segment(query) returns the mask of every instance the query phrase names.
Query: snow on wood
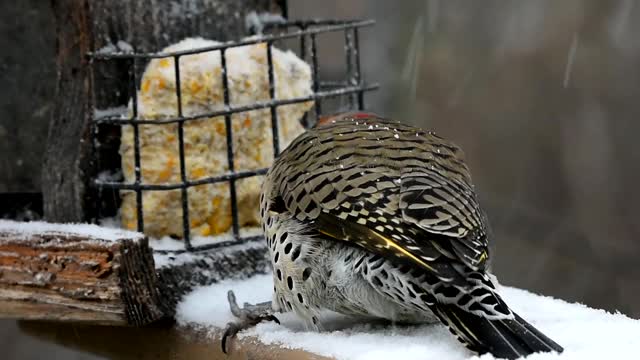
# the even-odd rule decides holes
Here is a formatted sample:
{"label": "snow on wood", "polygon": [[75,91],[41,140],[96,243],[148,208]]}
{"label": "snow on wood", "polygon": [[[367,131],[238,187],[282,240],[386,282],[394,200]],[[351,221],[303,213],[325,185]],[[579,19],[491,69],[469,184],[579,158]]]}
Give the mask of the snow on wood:
{"label": "snow on wood", "polygon": [[4,220],[0,222],[0,317],[43,320],[78,321],[116,325],[142,325],[156,320],[163,316],[159,306],[153,257],[143,234],[83,224],[52,224],[41,222],[24,223]]}
{"label": "snow on wood", "polygon": [[[328,314],[323,324],[327,330],[319,333],[309,331],[291,314],[278,314],[282,324],[263,323],[238,335],[242,337],[246,336],[258,338],[262,343],[277,345],[288,348],[305,350],[319,355],[350,360],[370,360],[396,358],[401,359],[436,359],[443,360],[466,359],[494,359],[490,354],[478,357],[467,350],[441,325],[397,326],[357,322],[335,314]],[[613,314],[578,304],[574,304],[510,287],[502,287],[501,294],[514,310],[565,348],[563,354],[547,353],[533,354],[526,359],[574,359],[635,358],[640,348],[640,320],[634,320],[622,314]],[[186,296],[178,306],[177,319],[180,324],[192,326],[205,326],[217,335],[227,322],[234,320],[227,303],[226,292],[230,289],[234,289],[239,305],[245,302],[256,303],[270,300],[273,287],[272,275],[259,275],[243,281],[225,281],[211,286],[198,288]]]}
{"label": "snow on wood", "polygon": [[212,284],[228,279],[236,279],[247,278],[258,273],[264,273],[269,270],[270,261],[267,256],[266,242],[261,239],[251,241],[241,244],[226,246],[205,251],[173,253],[154,253],[154,256],[158,278],[158,285],[162,294],[164,310],[167,315],[171,316],[175,314],[177,304],[182,300],[183,296],[189,293],[195,288]]}
{"label": "snow on wood", "polygon": [[92,240],[114,241],[126,239],[135,241],[139,241],[145,237],[140,233],[119,229],[102,227],[97,225],[89,224],[66,224],[39,222],[19,222],[7,220],[0,220],[0,233],[11,234],[11,237],[7,236],[2,237],[1,239],[14,241],[21,240],[30,240],[33,235],[43,235],[41,234],[56,235],[62,239],[70,237],[80,237]]}

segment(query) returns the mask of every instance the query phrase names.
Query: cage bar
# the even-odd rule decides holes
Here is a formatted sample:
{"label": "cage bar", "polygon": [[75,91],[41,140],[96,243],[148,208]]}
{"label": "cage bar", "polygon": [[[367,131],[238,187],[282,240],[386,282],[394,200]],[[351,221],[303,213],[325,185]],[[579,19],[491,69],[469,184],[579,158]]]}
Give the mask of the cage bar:
{"label": "cage bar", "polygon": [[[184,122],[178,122],[178,129],[179,159],[181,181],[183,186],[180,187],[181,191],[182,210],[183,232],[183,238],[186,250],[190,250],[192,247],[190,241],[190,230],[189,209],[188,190],[187,186],[184,186],[187,180],[186,171],[186,163],[184,151]],[[180,65],[180,55],[175,55],[173,58],[175,75],[177,108],[178,118],[183,117],[181,88]]]}
{"label": "cage bar", "polygon": [[[306,60],[307,56],[306,40],[306,36],[301,36],[299,41],[300,45],[300,55],[303,60]],[[308,128],[310,124],[309,125],[308,113],[304,113],[303,118],[301,120],[302,125],[306,128]],[[306,28],[304,25],[300,26],[300,31],[302,31],[306,30]]]}
{"label": "cage bar", "polygon": [[[316,33],[310,34],[311,44],[311,51],[310,51],[312,63],[313,73],[313,82],[312,84],[314,93],[317,93],[319,90],[319,68],[317,52],[317,48]],[[320,117],[321,111],[321,103],[317,100],[314,105],[316,118],[316,121],[318,121]]]}
{"label": "cage bar", "polygon": [[[230,177],[228,182],[229,184],[231,210],[232,220],[232,229],[234,238],[239,238],[239,224],[237,204],[236,181],[236,177]],[[229,170],[230,174],[235,172],[234,160],[231,113],[227,111],[225,114],[225,123],[227,147],[227,157]],[[227,109],[230,103],[230,98],[228,86],[228,76],[226,58],[226,49],[221,49],[221,59],[223,94],[224,107]]]}
{"label": "cage bar", "polygon": [[[140,58],[147,60],[177,56],[189,55],[250,45],[271,41],[288,39],[308,35],[339,31],[344,29],[371,26],[375,24],[375,20],[360,20],[356,21],[342,20],[307,20],[303,21],[289,21],[279,24],[283,27],[304,27],[306,29],[283,34],[259,36],[239,41],[229,42],[217,45],[188,50],[169,52],[164,52],[141,53],[129,52],[125,53],[119,52],[108,53],[104,52],[89,52],[87,55],[93,58],[102,60]],[[313,26],[319,26],[314,28]]]}
{"label": "cage bar", "polygon": [[[353,34],[349,29],[345,29],[344,33],[345,35],[345,50],[346,64],[347,68],[346,71],[347,85],[356,85],[354,80],[353,67],[353,49],[354,51]],[[348,100],[350,109],[354,107],[354,100],[353,95],[347,95]]]}
{"label": "cage bar", "polygon": [[[354,38],[354,51],[356,59],[355,60],[355,65],[356,69],[355,78],[356,83],[358,86],[362,85],[361,68],[361,62],[359,46],[359,35],[358,28],[353,28]],[[364,110],[364,92],[362,91],[357,92],[358,102],[358,110]]]}
{"label": "cage bar", "polygon": [[[286,99],[279,99],[271,101],[261,101],[253,103],[249,105],[237,106],[229,106],[223,110],[208,112],[204,112],[200,114],[173,118],[153,120],[147,119],[138,119],[134,122],[141,125],[160,125],[198,120],[207,118],[214,117],[260,109],[268,108],[272,106],[279,106],[293,104],[312,100],[316,101],[328,98],[341,96],[352,93],[364,92],[374,90],[378,88],[378,84],[361,84],[359,85],[342,87],[338,89],[328,90],[320,90],[315,93],[308,96]],[[98,123],[122,124],[130,124],[135,121],[128,119],[123,119],[118,117],[104,116],[106,117],[94,118],[94,121]]]}
{"label": "cage bar", "polygon": [[136,122],[138,114],[138,106],[137,91],[136,60],[134,57],[131,61],[129,68],[131,76],[132,110],[132,121],[134,140],[134,167],[136,190],[135,188],[136,200],[136,205],[137,227],[138,231],[144,232],[143,203],[142,190],[138,187],[141,183],[141,158],[140,151],[139,128],[138,122]]}
{"label": "cage bar", "polygon": [[[272,137],[274,158],[277,157],[280,151],[279,146],[279,138],[278,119],[278,115],[276,109],[276,105],[270,106],[271,119]],[[274,74],[272,52],[272,42],[268,42],[267,45],[268,78],[269,82],[269,93],[271,101],[275,100],[275,87]]]}

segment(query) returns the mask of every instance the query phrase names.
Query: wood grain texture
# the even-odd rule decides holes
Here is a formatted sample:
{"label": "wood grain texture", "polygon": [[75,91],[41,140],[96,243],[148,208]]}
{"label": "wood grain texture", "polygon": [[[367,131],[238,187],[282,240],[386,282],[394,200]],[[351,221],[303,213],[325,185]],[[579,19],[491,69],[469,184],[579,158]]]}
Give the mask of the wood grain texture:
{"label": "wood grain texture", "polygon": [[156,288],[156,278],[153,259],[146,238],[138,239],[103,240],[79,235],[48,232],[32,235],[27,239],[15,232],[3,231],[0,235],[0,317],[64,321],[73,321],[115,325],[141,325],[153,322],[163,316],[159,306],[159,299]]}
{"label": "wood grain texture", "polygon": [[64,0],[52,2],[57,25],[57,63],[58,79],[56,89],[56,102],[49,128],[47,143],[45,150],[42,177],[43,201],[45,217],[53,221],[80,221],[85,219],[85,196],[88,180],[85,175],[90,164],[89,155],[89,133],[88,118],[91,105],[88,96],[90,90],[88,60],[85,55],[91,48],[90,18],[83,0]]}

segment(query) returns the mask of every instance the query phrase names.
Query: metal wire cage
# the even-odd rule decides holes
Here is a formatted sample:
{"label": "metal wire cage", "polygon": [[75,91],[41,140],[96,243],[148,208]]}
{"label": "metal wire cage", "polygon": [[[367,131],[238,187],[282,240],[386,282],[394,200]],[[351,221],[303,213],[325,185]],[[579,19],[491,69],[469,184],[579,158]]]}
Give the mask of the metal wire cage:
{"label": "metal wire cage", "polygon": [[[368,84],[363,79],[360,59],[359,30],[375,23],[370,20],[313,20],[308,21],[282,21],[264,24],[262,35],[198,49],[161,53],[138,53],[132,48],[127,51],[101,51],[88,54],[91,70],[99,62],[114,62],[113,68],[118,68],[121,72],[124,65],[128,76],[128,96],[132,110],[127,118],[94,110],[92,119],[93,159],[98,170],[118,169],[117,147],[113,140],[119,138],[120,128],[127,125],[133,127],[134,147],[135,181],[126,183],[122,177],[114,179],[97,176],[90,182],[97,195],[97,218],[113,216],[119,207],[119,191],[126,190],[135,192],[136,202],[137,230],[144,233],[143,191],[174,191],[179,189],[181,193],[182,221],[184,249],[179,251],[194,251],[205,250],[260,239],[263,235],[241,236],[239,221],[236,180],[267,174],[267,168],[239,171],[234,166],[234,154],[232,114],[260,109],[270,109],[273,153],[276,157],[280,152],[277,107],[285,105],[314,101],[313,109],[307,112],[300,121],[306,129],[321,117],[327,101],[341,99],[341,110],[364,109],[364,93],[377,88],[377,84]],[[181,90],[180,57],[214,51],[220,51],[224,109],[188,115],[184,115]],[[230,240],[194,246],[191,241],[189,213],[189,188],[200,185],[228,182],[232,223]],[[195,180],[189,179],[186,173],[185,156],[184,125],[190,121],[207,119],[216,117],[224,117],[226,136],[228,170],[225,174],[207,176]],[[230,104],[226,51],[232,48],[260,43],[266,44],[269,91],[270,100],[238,106]],[[145,165],[141,160],[140,125],[166,126],[177,125],[177,129],[180,181],[172,183],[152,184],[143,182],[141,172]],[[138,116],[138,91],[142,65],[154,59],[173,58],[175,74],[175,94],[177,101],[177,116],[164,119],[146,119]],[[312,93],[308,96],[276,100],[274,77],[273,44],[286,42],[312,68]],[[320,78],[318,38],[327,34],[342,35],[344,40],[344,65],[346,70],[343,78],[338,81],[324,81]],[[100,96],[94,87],[93,97]]]}

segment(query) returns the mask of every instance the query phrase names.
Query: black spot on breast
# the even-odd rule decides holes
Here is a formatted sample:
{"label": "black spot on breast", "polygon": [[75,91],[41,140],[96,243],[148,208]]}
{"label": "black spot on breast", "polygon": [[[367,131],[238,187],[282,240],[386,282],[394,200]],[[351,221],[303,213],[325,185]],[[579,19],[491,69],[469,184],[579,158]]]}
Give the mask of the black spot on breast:
{"label": "black spot on breast", "polygon": [[301,251],[301,247],[299,244],[293,251],[291,255],[291,260],[294,261],[300,256]]}
{"label": "black spot on breast", "polygon": [[284,249],[284,253],[287,254],[289,254],[291,251],[292,247],[292,243],[288,243],[285,247]]}
{"label": "black spot on breast", "polygon": [[277,269],[276,271],[278,279],[281,281],[282,281],[282,274],[280,269]]}
{"label": "black spot on breast", "polygon": [[291,276],[288,276],[287,279],[287,285],[289,289],[289,290],[293,290],[293,280]]}
{"label": "black spot on breast", "polygon": [[285,242],[284,241],[288,238],[288,234],[289,233],[285,232],[280,236],[280,240],[279,240],[281,244]]}
{"label": "black spot on breast", "polygon": [[409,288],[407,288],[409,296],[412,298],[416,298],[416,294]]}
{"label": "black spot on breast", "polygon": [[302,276],[303,281],[306,281],[309,277],[310,276],[312,271],[311,268],[308,267],[304,269]]}
{"label": "black spot on breast", "polygon": [[354,268],[358,268],[362,263],[365,258],[365,256],[363,256],[355,263]]}
{"label": "black spot on breast", "polygon": [[388,280],[388,273],[384,269],[379,272],[379,275],[386,280],[387,278]]}
{"label": "black spot on breast", "polygon": [[271,202],[269,205],[269,211],[274,213],[281,214],[287,211],[287,208],[285,204],[284,199],[280,196],[276,196]]}
{"label": "black spot on breast", "polygon": [[375,255],[373,256],[368,259],[368,263],[371,264],[383,258],[379,255]]}
{"label": "black spot on breast", "polygon": [[363,274],[366,275],[368,274],[368,268],[369,267],[365,266],[363,268]]}
{"label": "black spot on breast", "polygon": [[375,283],[373,284],[379,287],[383,287],[383,283],[381,281],[377,276],[373,276],[372,278],[372,282]]}
{"label": "black spot on breast", "polygon": [[316,325],[318,321],[318,319],[314,316],[313,315],[312,320],[313,324]]}
{"label": "black spot on breast", "polygon": [[286,302],[289,309],[290,310],[292,310],[292,306],[290,302],[287,300]]}
{"label": "black spot on breast", "polygon": [[279,259],[279,252],[276,252],[275,256],[274,257],[274,263],[277,263]]}
{"label": "black spot on breast", "polygon": [[351,254],[350,254],[346,256],[344,260],[345,263],[348,263],[350,260],[351,262],[352,256]]}
{"label": "black spot on breast", "polygon": [[298,300],[301,304],[304,303],[302,295],[299,293],[297,295]]}
{"label": "black spot on breast", "polygon": [[332,270],[329,270],[327,273],[327,278],[330,278],[332,274]]}

